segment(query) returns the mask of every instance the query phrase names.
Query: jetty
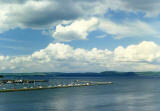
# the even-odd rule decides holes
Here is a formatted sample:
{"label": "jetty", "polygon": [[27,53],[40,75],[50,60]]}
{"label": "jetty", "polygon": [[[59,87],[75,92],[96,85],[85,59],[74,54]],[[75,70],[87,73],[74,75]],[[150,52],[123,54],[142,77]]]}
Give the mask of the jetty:
{"label": "jetty", "polygon": [[[16,89],[0,89],[0,93],[5,92],[11,92],[22,91],[26,91],[39,90],[52,89],[59,88],[63,88],[76,87],[91,86],[101,85],[105,85],[112,84],[112,82],[90,82],[92,81],[84,83],[69,84],[62,84],[64,85],[60,84],[55,86],[50,86],[50,85],[46,87],[45,85],[45,87],[41,86],[33,87],[27,87],[21,88],[19,89],[20,88]],[[83,82],[85,81],[80,81]]]}

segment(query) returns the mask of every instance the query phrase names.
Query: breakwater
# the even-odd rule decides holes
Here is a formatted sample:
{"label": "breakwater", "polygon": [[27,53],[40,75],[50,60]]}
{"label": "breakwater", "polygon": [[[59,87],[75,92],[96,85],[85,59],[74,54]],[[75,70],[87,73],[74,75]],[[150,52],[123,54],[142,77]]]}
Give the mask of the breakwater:
{"label": "breakwater", "polygon": [[26,87],[18,89],[1,89],[0,92],[9,92],[22,91],[26,91],[39,90],[52,89],[59,88],[63,88],[76,87],[91,86],[101,85],[105,85],[112,84],[112,82],[88,82],[86,83],[80,84],[76,84],[72,85],[74,84],[61,85],[61,84],[54,86],[50,86],[44,87],[40,86],[36,87],[30,87],[28,88]]}

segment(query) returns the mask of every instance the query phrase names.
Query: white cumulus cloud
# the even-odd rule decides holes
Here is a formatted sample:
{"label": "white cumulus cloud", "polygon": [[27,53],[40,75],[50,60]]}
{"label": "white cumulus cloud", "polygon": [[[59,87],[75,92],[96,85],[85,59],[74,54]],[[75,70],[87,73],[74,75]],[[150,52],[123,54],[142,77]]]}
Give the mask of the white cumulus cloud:
{"label": "white cumulus cloud", "polygon": [[54,30],[52,35],[53,37],[56,41],[64,41],[79,40],[83,40],[87,39],[88,33],[89,32],[95,30],[98,24],[98,19],[96,18],[92,18],[88,20],[82,20],[84,19],[78,20],[76,20],[70,24],[64,24],[64,27],[63,24],[61,24],[57,25],[55,31]]}
{"label": "white cumulus cloud", "polygon": [[5,56],[1,55],[0,58],[0,71],[3,72],[35,72],[39,71],[42,72],[46,71],[65,72],[86,72],[90,71],[91,72],[95,71],[97,72],[107,70],[128,71],[159,71],[160,69],[160,46],[156,44],[153,42],[148,41],[144,41],[139,44],[131,45],[125,48],[121,46],[118,47],[111,51],[107,49],[103,50],[95,48],[88,50],[80,48],[74,48],[69,45],[58,43],[53,44],[53,43],[49,44],[46,48],[39,51],[37,51],[30,55],[22,56]]}

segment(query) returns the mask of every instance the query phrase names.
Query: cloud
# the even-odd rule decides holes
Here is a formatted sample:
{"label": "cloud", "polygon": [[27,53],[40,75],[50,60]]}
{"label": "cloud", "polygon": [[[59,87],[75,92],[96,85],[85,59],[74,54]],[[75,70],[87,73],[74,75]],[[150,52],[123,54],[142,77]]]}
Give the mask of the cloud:
{"label": "cloud", "polygon": [[160,8],[160,1],[158,0],[151,0],[153,1],[149,0],[121,0],[122,6],[121,5],[121,10],[123,10],[136,13],[139,12],[144,13],[146,17],[154,17],[159,15],[160,13],[159,6]]}
{"label": "cloud", "polygon": [[101,20],[99,27],[100,29],[108,34],[112,35],[114,38],[119,39],[129,37],[159,37],[160,33],[155,29],[154,29],[152,25],[149,24],[139,20],[133,21],[124,21],[120,23],[116,23],[112,21],[105,19],[103,20]]}
{"label": "cloud", "polygon": [[[138,20],[130,21],[125,19],[122,23],[117,23],[107,19],[105,19],[104,14],[108,14],[107,11],[109,10],[118,11],[120,10],[125,12],[134,13],[143,13],[147,17],[155,17],[159,15],[160,11],[159,9],[160,5],[160,0],[93,0],[95,1],[87,0],[33,0],[0,0],[0,34],[11,29],[20,28],[29,28],[43,30],[52,30],[52,36],[56,41],[61,42],[68,42],[74,40],[86,40],[89,32],[99,29],[106,33],[106,35],[110,35],[118,39],[128,37],[159,37],[159,32],[152,23],[148,23]],[[101,50],[96,48],[89,50],[78,48],[76,49],[68,45],[59,43],[52,44],[54,43],[49,44],[47,48],[41,50],[33,53],[32,55],[20,56],[0,56],[0,71],[24,72],[45,71],[71,71],[75,72],[88,71],[116,70],[130,71],[151,70],[159,70],[160,58],[160,49],[159,51],[160,46],[152,42],[145,41],[141,43],[136,45],[130,45],[125,48],[121,46],[117,47],[114,51],[105,50]],[[4,41],[13,41],[14,40],[0,39]],[[43,31],[44,35],[47,32]],[[103,35],[98,37],[103,38]],[[7,48],[13,48],[12,46]]]}
{"label": "cloud", "polygon": [[[55,27],[57,28],[55,29],[51,32],[52,37],[58,42],[69,42],[73,40],[86,40],[89,33],[95,30],[99,30],[104,32],[106,34],[101,36],[96,37],[99,38],[104,38],[105,36],[105,35],[110,35],[116,39],[119,39],[131,37],[142,37],[140,38],[149,37],[159,37],[160,35],[159,30],[158,32],[158,27],[154,27],[155,25],[156,24],[148,23],[138,20],[131,20],[133,21],[126,20],[125,22],[125,20],[120,23],[117,23],[108,19],[103,19],[97,18],[93,17],[95,18],[85,19],[81,19],[73,21],[74,22],[69,21],[63,22]],[[158,22],[157,24],[159,24]]]}
{"label": "cloud", "polygon": [[13,42],[17,42],[15,43],[20,42],[18,43],[23,42],[25,41],[20,40],[16,40],[5,37],[0,37],[0,41]]}
{"label": "cloud", "polygon": [[63,24],[61,24],[57,25],[55,31],[54,30],[52,36],[56,41],[61,42],[59,41],[64,41],[68,42],[72,40],[86,40],[88,35],[88,32],[95,30],[97,25],[98,25],[98,19],[96,18],[92,18],[88,20],[82,20],[84,19],[78,20],[76,20],[70,24],[66,25],[66,23],[63,27]]}
{"label": "cloud", "polygon": [[95,37],[101,39],[106,37],[106,35],[99,35]]}
{"label": "cloud", "polygon": [[42,72],[46,71],[61,72],[86,72],[91,71],[91,72],[95,71],[97,72],[107,70],[128,71],[159,71],[160,69],[160,46],[156,44],[153,42],[148,41],[144,41],[139,44],[133,45],[129,45],[129,46],[125,48],[121,46],[118,47],[113,50],[115,51],[111,51],[107,49],[103,50],[95,48],[88,50],[80,48],[74,48],[68,45],[60,43],[53,44],[53,43],[49,44],[46,48],[39,51],[37,51],[30,55],[22,56],[5,56],[1,55],[0,58],[0,71],[3,72],[33,72],[38,71]]}
{"label": "cloud", "polygon": [[113,60],[115,64],[113,66],[107,65],[112,69],[132,71],[151,71],[155,70],[154,71],[160,70],[159,65],[160,67],[160,49],[159,51],[160,46],[154,43],[155,42],[144,41],[137,45],[129,45],[129,46],[125,48],[121,46],[117,47],[114,51],[114,56]]}
{"label": "cloud", "polygon": [[16,50],[20,50],[24,51],[29,50],[33,50],[31,49],[27,49],[24,47],[11,46],[7,45],[9,46],[5,45],[0,45],[0,48],[9,49]]}
{"label": "cloud", "polygon": [[64,20],[73,20],[81,18],[86,18],[89,16],[99,15],[103,15],[104,14],[107,7],[104,7],[104,0],[95,0],[91,2],[90,0],[75,0],[77,1],[69,0],[51,0],[31,0],[23,1],[17,0],[7,1],[3,1],[1,0],[0,3],[1,4],[0,7],[0,31],[1,33],[10,29],[13,29],[18,27],[21,28],[43,29],[46,29],[51,28]]}
{"label": "cloud", "polygon": [[149,42],[145,41],[137,45],[131,45],[126,48],[121,47],[121,46],[117,48],[114,50],[115,60],[118,61],[130,61],[133,62],[131,61],[135,62],[133,61],[137,62],[135,61],[139,62],[137,61],[142,62],[140,61],[151,62],[156,61],[158,60],[159,62],[160,57],[159,59],[160,55],[160,49],[159,51],[160,46],[159,46],[153,42]]}
{"label": "cloud", "polygon": [[8,30],[16,28],[23,28],[42,29],[46,29],[51,28],[55,26],[65,20],[74,20],[82,18],[98,17],[102,17],[110,10],[116,11],[119,10],[127,12],[136,13],[143,13],[147,17],[153,17],[158,16],[160,12],[159,9],[160,5],[160,1],[158,0],[151,0],[153,1],[147,0],[93,0],[95,1],[87,0],[36,0],[11,0],[13,1],[5,0],[0,0],[0,33],[1,33]]}
{"label": "cloud", "polygon": [[[3,71],[22,72],[34,72],[38,70],[39,71],[58,71],[63,72],[61,71],[73,72],[77,72],[90,71],[94,69],[94,71],[98,71],[103,70],[99,67],[99,64],[95,58],[98,59],[102,59],[106,57],[108,54],[108,56],[112,53],[108,50],[99,50],[95,48],[89,51],[88,50],[77,48],[79,49],[74,49],[74,48],[68,45],[58,43],[54,44],[50,43],[47,48],[41,50],[33,53],[32,55],[24,56],[19,56],[11,57],[11,56],[7,59],[3,59],[7,57],[3,56],[2,57],[2,61],[0,61],[0,65],[3,66],[3,69],[0,69],[2,73]],[[100,65],[103,69],[104,68],[103,64]]]}

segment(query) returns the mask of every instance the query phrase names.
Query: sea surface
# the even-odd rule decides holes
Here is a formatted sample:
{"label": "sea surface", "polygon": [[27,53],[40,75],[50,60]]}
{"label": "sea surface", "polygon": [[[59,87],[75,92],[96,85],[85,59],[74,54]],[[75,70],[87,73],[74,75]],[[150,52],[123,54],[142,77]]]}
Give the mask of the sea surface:
{"label": "sea surface", "polygon": [[160,111],[160,77],[150,76],[144,76],[122,77],[116,77],[112,76],[114,77],[67,77],[47,78],[47,77],[44,79],[50,79],[50,82],[61,82],[66,83],[77,80],[94,81],[111,81],[114,83],[110,85],[89,86],[83,87],[58,88],[56,89],[37,90],[33,91],[15,92],[0,93],[0,111]]}

